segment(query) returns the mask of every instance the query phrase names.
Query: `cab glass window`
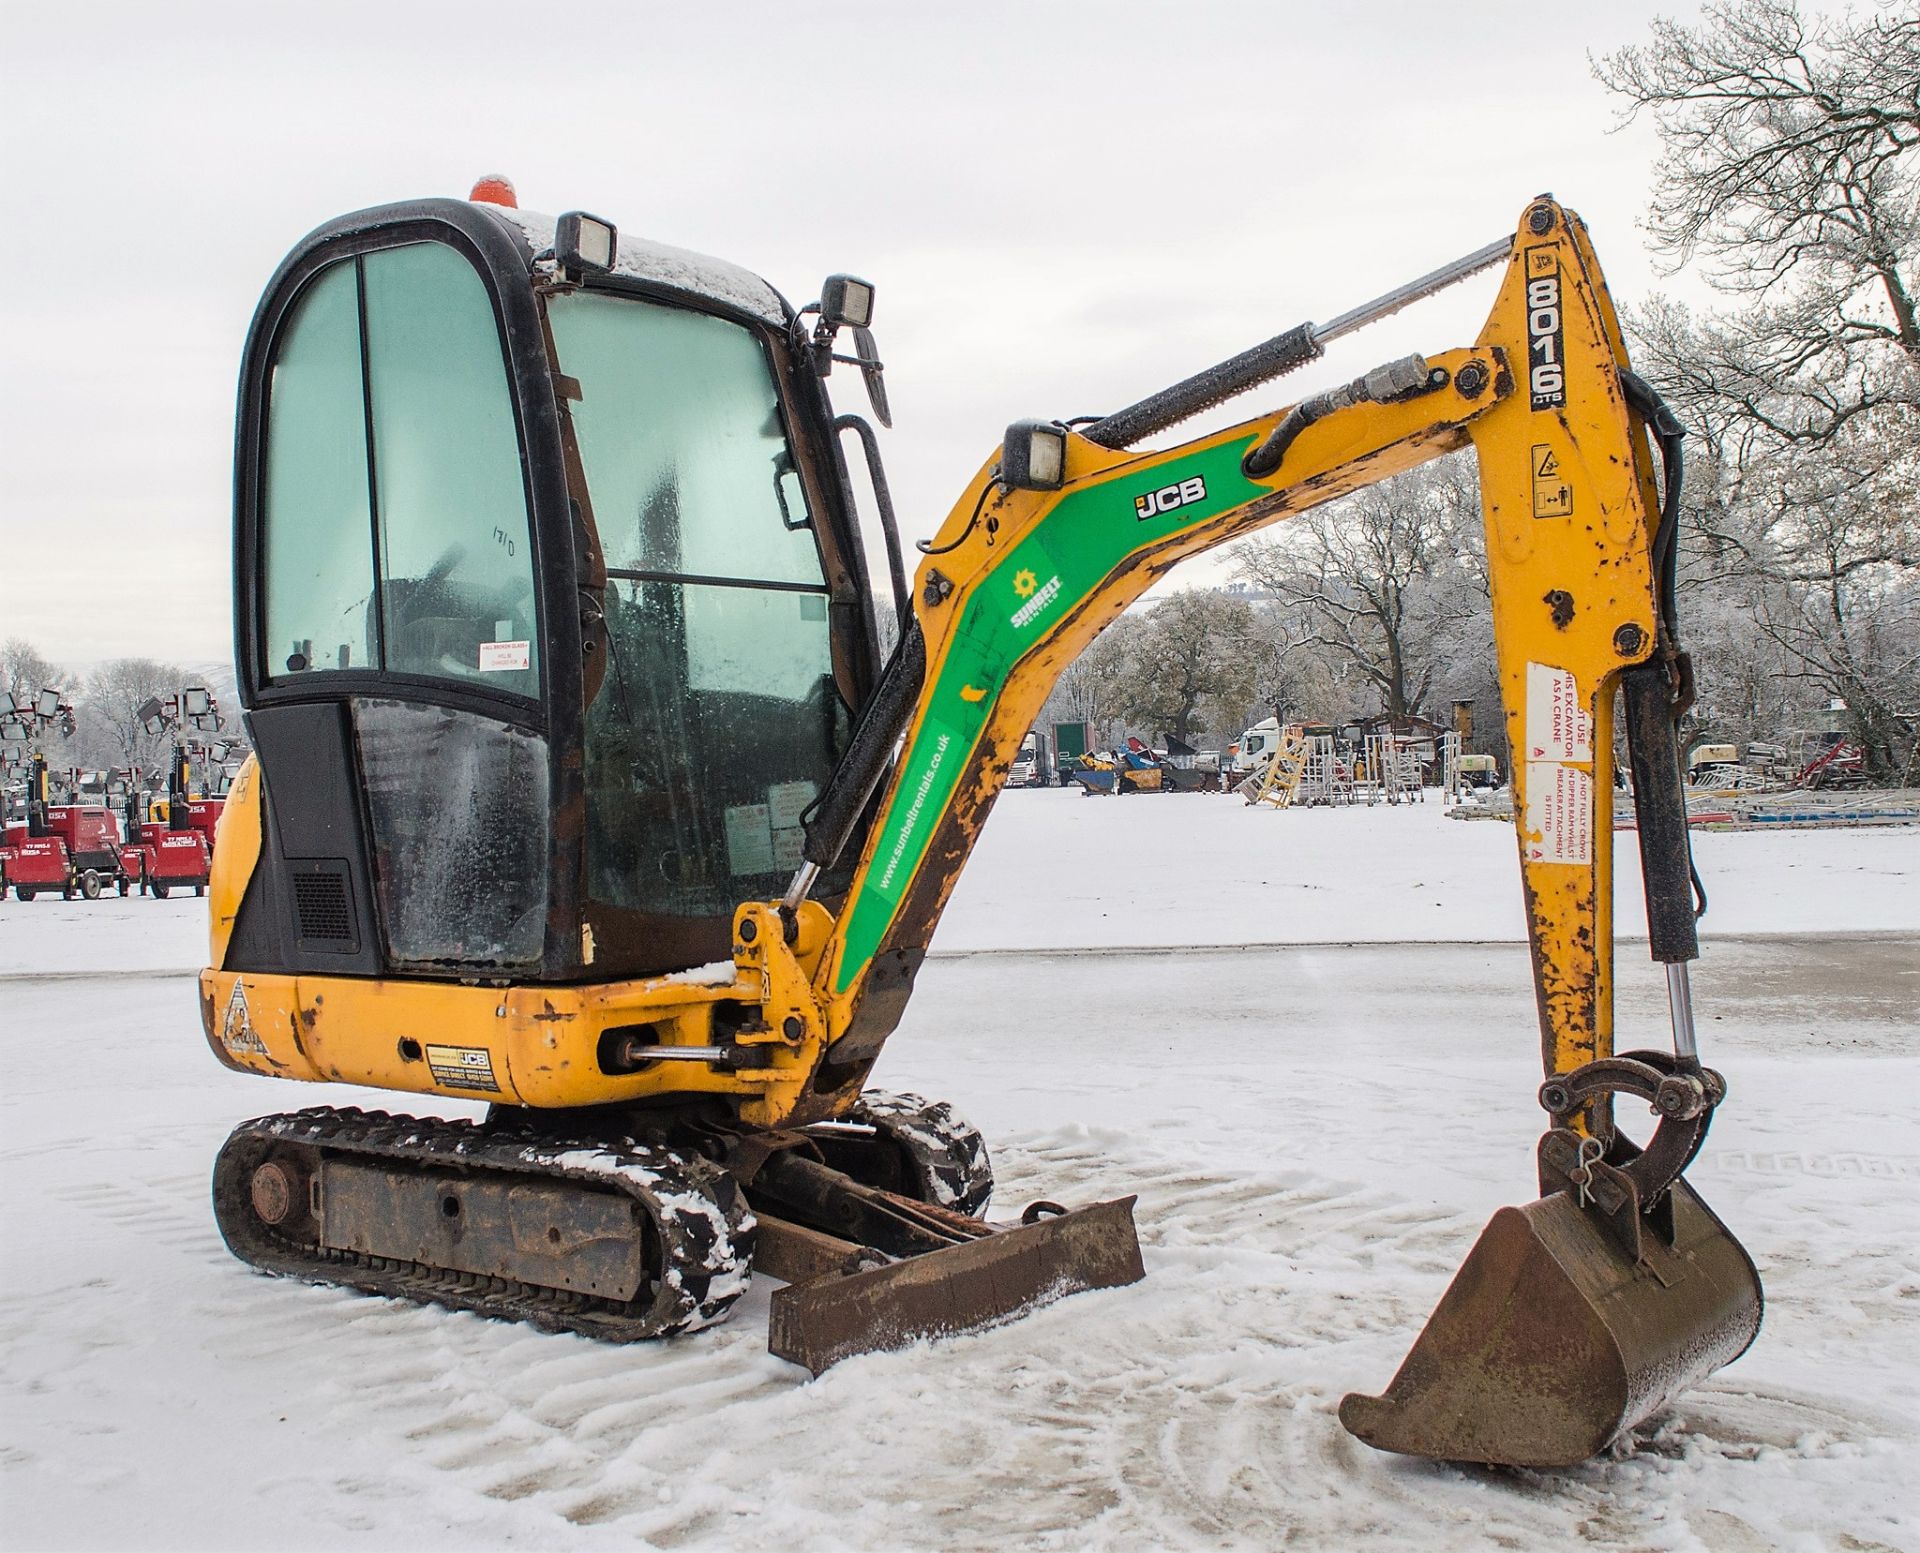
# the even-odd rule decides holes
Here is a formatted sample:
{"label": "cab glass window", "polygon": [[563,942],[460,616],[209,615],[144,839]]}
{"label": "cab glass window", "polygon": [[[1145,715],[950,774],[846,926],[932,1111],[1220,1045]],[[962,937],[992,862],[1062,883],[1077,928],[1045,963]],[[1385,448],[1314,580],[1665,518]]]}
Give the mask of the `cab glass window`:
{"label": "cab glass window", "polygon": [[375,610],[370,502],[356,264],[350,261],[327,268],[309,285],[281,336],[270,379],[263,502],[264,638],[267,674],[277,677],[318,668],[367,668],[379,662],[379,619]]}
{"label": "cab glass window", "polygon": [[795,471],[764,346],[745,328],[714,316],[617,297],[579,292],[551,299],[550,316],[563,368],[588,390],[572,407],[608,568],[821,586],[822,574],[805,495]]}
{"label": "cab glass window", "polygon": [[455,251],[440,244],[416,244],[364,257],[365,319],[386,668],[399,673],[474,680],[529,695],[538,693],[533,578],[517,427],[495,317],[477,272]]}
{"label": "cab glass window", "polygon": [[737,900],[778,893],[800,860],[802,812],[825,785],[848,735],[850,716],[835,687],[828,589],[803,487],[789,446],[767,345],[747,328],[720,318],[632,298],[577,292],[548,299],[561,370],[580,385],[570,408],[606,568],[606,671],[586,718],[588,894],[599,905],[651,917],[729,917]]}
{"label": "cab glass window", "polygon": [[275,680],[334,669],[368,669],[462,681],[537,697],[539,650],[527,508],[509,383],[496,319],[479,276],[458,251],[422,242],[371,253],[331,266],[306,288],[280,336],[269,390],[263,519],[265,672]]}

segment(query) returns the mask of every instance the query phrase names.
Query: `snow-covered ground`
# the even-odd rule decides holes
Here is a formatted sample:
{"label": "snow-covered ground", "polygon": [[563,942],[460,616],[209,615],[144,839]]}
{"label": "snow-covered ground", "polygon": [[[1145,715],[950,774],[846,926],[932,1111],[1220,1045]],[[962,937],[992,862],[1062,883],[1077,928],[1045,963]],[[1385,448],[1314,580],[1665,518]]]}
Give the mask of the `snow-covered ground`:
{"label": "snow-covered ground", "polygon": [[[1513,831],[1507,822],[1448,820],[1434,794],[1422,805],[1255,811],[1228,794],[1086,798],[1076,789],[1011,790],[1001,796],[936,935],[935,956],[976,951],[1375,942],[1522,942],[1525,936]],[[1894,827],[1831,831],[1695,832],[1693,849],[1711,900],[1708,936],[1868,932],[1920,933],[1920,828]],[[206,955],[203,902],[175,897],[161,902],[138,897],[67,903],[48,899],[0,904],[0,974],[153,970],[198,966]],[[1635,836],[1618,835],[1617,929],[1622,939],[1645,935]]]}
{"label": "snow-covered ground", "polygon": [[[1036,1195],[1078,1201],[1136,1191],[1149,1277],[1137,1287],[1077,1297],[997,1331],[843,1363],[816,1381],[764,1353],[764,1285],[716,1332],[629,1349],[250,1275],[223,1250],[205,1199],[210,1158],[235,1119],[277,1107],[381,1097],[271,1085],[220,1070],[204,1050],[188,973],[204,952],[200,901],[0,905],[0,1544],[10,1547],[1449,1548],[1571,1546],[1696,1550],[1920,1548],[1920,1120],[1920,830],[1698,836],[1713,907],[1698,983],[1706,1056],[1727,1071],[1733,1092],[1690,1179],[1756,1256],[1770,1299],[1762,1338],[1745,1358],[1650,1421],[1618,1457],[1559,1474],[1475,1471],[1380,1456],[1345,1435],[1333,1414],[1342,1392],[1383,1386],[1487,1215],[1529,1194],[1537,1048],[1509,830],[1440,819],[1437,807],[1272,814],[1216,797],[1097,799],[1040,791],[1002,799],[877,1078],[955,1101],[994,1141],[1003,1217]],[[1631,945],[1621,953],[1622,1042],[1664,1040],[1661,980]]]}

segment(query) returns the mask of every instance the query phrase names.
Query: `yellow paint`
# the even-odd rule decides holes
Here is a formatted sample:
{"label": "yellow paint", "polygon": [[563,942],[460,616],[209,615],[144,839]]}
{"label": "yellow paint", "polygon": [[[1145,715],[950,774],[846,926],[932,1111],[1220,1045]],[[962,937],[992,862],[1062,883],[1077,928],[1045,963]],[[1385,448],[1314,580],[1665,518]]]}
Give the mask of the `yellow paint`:
{"label": "yellow paint", "polygon": [[[736,917],[735,976],[720,985],[693,984],[667,977],[585,986],[486,988],[439,982],[337,976],[238,974],[209,969],[200,976],[203,1025],[214,1053],[229,1067],[266,1076],[349,1083],[378,1088],[556,1108],[694,1092],[740,1096],[746,1117],[771,1125],[793,1107],[824,1042],[825,1020],[809,989],[811,973],[831,929],[832,917],[819,903],[806,902],[797,917],[795,942],[784,942],[777,907],[748,902]],[[600,1040],[609,1029],[652,1025],[648,1044],[702,1046],[715,1043],[714,1011],[724,1004],[762,1011],[762,1029],[733,1030],[729,1039],[768,1051],[766,1068],[736,1073],[719,1072],[700,1062],[661,1062],[638,1074],[610,1075],[600,1068]],[[435,1076],[430,1045],[486,1051],[496,1089],[448,1083]],[[241,989],[261,1050],[223,1040],[236,989]],[[800,1039],[788,1038],[787,1017],[801,1020]],[[756,924],[752,943],[739,936],[740,922]]]}
{"label": "yellow paint", "polygon": [[[1535,963],[1546,1070],[1560,1073],[1611,1050],[1612,696],[1620,670],[1651,655],[1655,628],[1649,528],[1655,488],[1648,446],[1616,383],[1626,356],[1605,284],[1577,219],[1543,201],[1553,220],[1544,235],[1522,222],[1496,304],[1475,347],[1429,355],[1449,386],[1395,404],[1354,406],[1306,427],[1260,495],[1136,555],[1078,610],[1055,622],[1002,685],[982,736],[1000,750],[1017,749],[1062,668],[1176,562],[1470,444],[1479,457],[1500,677],[1515,758],[1516,825]],[[485,988],[430,982],[203,973],[203,1015],[220,1059],[245,1071],[552,1107],[630,1101],[682,1092],[733,1095],[745,1121],[770,1127],[837,1102],[806,1090],[830,1043],[848,1031],[866,984],[832,995],[836,926],[823,906],[805,904],[789,941],[777,906],[749,901],[736,910],[733,980],[720,988],[660,978],[588,986]],[[1062,492],[992,490],[992,457],[957,500],[915,582],[915,607],[927,644],[929,693],[950,653],[964,608],[1020,539],[1047,522],[1061,498],[1093,482],[1149,480],[1157,467],[1210,447],[1262,437],[1280,421],[1280,411],[1162,452],[1115,452],[1069,434]],[[260,852],[258,778],[250,761],[229,799],[213,867],[213,966],[223,966],[237,905]],[[667,1062],[630,1076],[601,1071],[600,1038],[619,1026],[650,1025],[656,1044],[713,1045],[716,1009],[725,1004],[727,1039],[766,1054],[764,1067],[730,1072],[702,1062]],[[1567,408],[1534,410],[1529,385],[1529,283],[1558,274]],[[1591,722],[1591,749],[1529,759],[1528,666],[1565,680]],[[423,1050],[429,1044],[484,1052],[498,1092],[478,1094],[437,1081]],[[993,760],[952,801],[964,834],[971,837],[1006,772]],[[239,980],[260,1051],[221,1043],[222,1022]],[[965,860],[965,849],[926,862],[943,902]],[[1548,801],[1571,794],[1587,807],[1584,828]],[[1557,816],[1554,836],[1525,827],[1531,809]],[[1471,395],[1458,386],[1469,363],[1483,370],[1487,385]],[[1023,569],[1014,591],[1031,598],[1041,579]],[[927,589],[935,566],[951,587]],[[875,833],[859,866],[873,867]],[[924,694],[914,728],[930,715]]]}
{"label": "yellow paint", "polygon": [[215,844],[209,872],[208,895],[210,934],[209,965],[223,967],[234,926],[247,883],[256,868],[263,843],[261,794],[264,786],[256,756],[249,754],[233,781],[215,831]]}

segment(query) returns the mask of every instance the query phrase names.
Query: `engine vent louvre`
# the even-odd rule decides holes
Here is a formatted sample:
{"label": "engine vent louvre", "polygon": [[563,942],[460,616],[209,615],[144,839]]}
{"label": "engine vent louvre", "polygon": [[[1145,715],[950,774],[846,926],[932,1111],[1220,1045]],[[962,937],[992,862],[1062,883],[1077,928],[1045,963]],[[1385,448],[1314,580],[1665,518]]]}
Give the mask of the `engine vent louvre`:
{"label": "engine vent louvre", "polygon": [[335,868],[324,865],[307,865],[291,875],[299,939],[310,945],[351,946],[357,941],[344,867]]}

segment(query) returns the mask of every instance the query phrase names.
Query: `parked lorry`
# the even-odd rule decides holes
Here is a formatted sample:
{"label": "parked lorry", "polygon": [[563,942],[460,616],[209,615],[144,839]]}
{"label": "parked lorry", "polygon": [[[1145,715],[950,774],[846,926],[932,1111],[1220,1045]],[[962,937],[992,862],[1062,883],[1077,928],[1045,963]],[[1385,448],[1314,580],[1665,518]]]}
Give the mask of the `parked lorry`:
{"label": "parked lorry", "polygon": [[1056,778],[1060,786],[1072,785],[1083,760],[1096,749],[1092,725],[1083,721],[1077,722],[1054,722],[1052,729],[1052,740]]}
{"label": "parked lorry", "polygon": [[1047,731],[1037,727],[1026,734],[1012,764],[1006,785],[1015,787],[1052,786],[1057,778],[1051,737]]}
{"label": "parked lorry", "polygon": [[1500,786],[1500,777],[1496,757],[1490,754],[1462,754],[1455,759],[1454,768],[1458,784],[1463,787],[1482,788],[1494,788]]}
{"label": "parked lorry", "polygon": [[1741,785],[1743,770],[1738,745],[1730,743],[1707,743],[1694,746],[1687,754],[1687,774],[1689,786],[1716,788]]}
{"label": "parked lorry", "polygon": [[1270,717],[1244,730],[1232,748],[1229,769],[1236,780],[1264,767],[1280,743],[1281,726],[1277,718]]}

